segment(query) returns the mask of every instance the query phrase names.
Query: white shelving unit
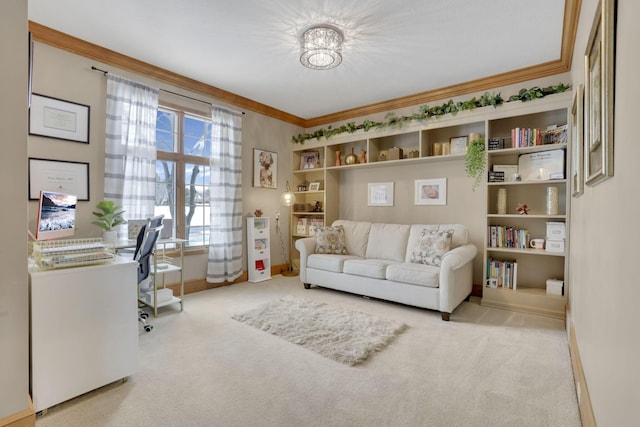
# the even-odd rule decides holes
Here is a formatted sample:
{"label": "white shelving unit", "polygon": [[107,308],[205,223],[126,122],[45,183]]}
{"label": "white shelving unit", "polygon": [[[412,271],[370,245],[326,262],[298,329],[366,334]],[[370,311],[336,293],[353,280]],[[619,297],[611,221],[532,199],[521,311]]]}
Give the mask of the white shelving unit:
{"label": "white shelving unit", "polygon": [[[175,238],[169,239],[159,239],[156,245],[155,255],[151,267],[150,275],[152,279],[152,287],[151,294],[138,297],[139,301],[153,310],[154,316],[157,316],[159,308],[175,304],[180,304],[180,311],[182,311],[184,302],[183,253],[183,248],[186,240]],[[174,295],[167,299],[158,294],[159,290],[166,289],[166,275],[171,273],[177,273],[179,277],[179,281],[180,287],[178,296]],[[168,256],[168,252],[177,252],[180,256],[176,258]]]}
{"label": "white shelving unit", "polygon": [[258,282],[271,279],[270,239],[270,218],[266,217],[249,217],[247,220],[247,242],[248,264],[248,280],[251,282]]}
{"label": "white shelving unit", "polygon": [[[553,252],[539,249],[525,248],[492,247],[487,233],[484,255],[484,277],[489,279],[488,265],[491,260],[505,260],[517,263],[517,285],[515,289],[507,287],[490,287],[486,283],[483,289],[482,305],[532,313],[549,317],[564,319],[568,288],[568,263],[570,203],[571,196],[567,174],[570,169],[570,147],[565,143],[515,148],[501,148],[487,151],[487,166],[489,171],[495,165],[518,165],[520,156],[534,153],[547,154],[552,150],[564,150],[564,179],[549,179],[545,177],[537,180],[494,182],[487,183],[487,226],[501,226],[528,231],[531,238],[546,239],[546,227],[548,222],[564,223],[566,232],[564,252]],[[566,95],[552,98],[555,102],[542,100],[522,104],[516,114],[488,121],[488,138],[503,138],[511,136],[511,128],[539,128],[543,130],[552,125],[566,125],[570,119],[570,98]],[[547,214],[546,196],[549,186],[558,190],[558,213]],[[564,280],[564,295],[547,294],[546,289],[546,279]],[[498,189],[506,190],[507,204],[506,213],[497,213]],[[519,203],[526,203],[530,209],[527,215],[516,213]]]}

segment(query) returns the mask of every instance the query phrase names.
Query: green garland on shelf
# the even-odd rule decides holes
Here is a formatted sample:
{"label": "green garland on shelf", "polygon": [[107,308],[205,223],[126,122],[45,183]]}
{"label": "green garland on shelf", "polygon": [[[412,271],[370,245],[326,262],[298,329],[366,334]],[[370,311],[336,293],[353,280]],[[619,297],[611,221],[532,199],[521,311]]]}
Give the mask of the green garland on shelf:
{"label": "green garland on shelf", "polygon": [[[443,104],[432,107],[425,105],[420,106],[419,111],[409,116],[398,116],[392,112],[388,113],[381,122],[366,119],[360,124],[350,122],[336,128],[320,128],[311,133],[302,133],[292,137],[292,143],[303,143],[307,140],[315,138],[318,140],[323,137],[327,138],[347,132],[353,133],[359,130],[369,131],[370,129],[399,128],[405,123],[411,121],[425,121],[431,118],[436,118],[446,114],[456,114],[461,111],[472,110],[479,107],[492,106],[497,107],[505,102],[500,94],[486,92],[479,98],[474,97],[469,100],[455,102],[451,100]],[[571,85],[559,84],[543,88],[533,87],[529,89],[521,89],[516,95],[512,95],[506,102],[520,101],[525,102],[544,97],[551,94],[561,93],[571,88]]]}

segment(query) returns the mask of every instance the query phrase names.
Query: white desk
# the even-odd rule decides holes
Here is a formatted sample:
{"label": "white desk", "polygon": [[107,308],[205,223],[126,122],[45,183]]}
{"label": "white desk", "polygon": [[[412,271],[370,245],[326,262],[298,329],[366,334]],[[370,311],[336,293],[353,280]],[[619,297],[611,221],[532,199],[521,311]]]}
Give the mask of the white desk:
{"label": "white desk", "polygon": [[137,271],[137,262],[116,256],[115,263],[82,267],[30,272],[31,326],[31,390],[35,411],[39,412],[57,404],[135,373],[138,368]]}

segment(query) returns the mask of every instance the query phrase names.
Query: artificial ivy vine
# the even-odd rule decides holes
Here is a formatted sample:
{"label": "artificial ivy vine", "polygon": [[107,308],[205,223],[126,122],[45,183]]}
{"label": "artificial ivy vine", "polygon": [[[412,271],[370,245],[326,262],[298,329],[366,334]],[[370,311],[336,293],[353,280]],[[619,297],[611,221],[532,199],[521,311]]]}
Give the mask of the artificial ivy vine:
{"label": "artificial ivy vine", "polygon": [[[455,114],[461,111],[472,110],[479,107],[492,106],[497,107],[505,102],[499,92],[498,94],[485,92],[480,98],[473,97],[469,100],[454,102],[450,100],[444,104],[431,107],[427,105],[420,106],[419,111],[409,116],[398,116],[392,112],[388,113],[382,122],[365,119],[361,124],[350,122],[336,128],[331,127],[318,129],[311,133],[302,133],[292,137],[292,143],[300,143],[313,138],[319,139],[323,137],[328,138],[345,132],[353,133],[359,130],[367,131],[373,128],[377,129],[388,128],[399,128],[405,123],[411,121],[423,121],[446,114]],[[561,93],[571,88],[571,85],[560,84],[543,88],[535,87],[528,89],[521,89],[516,95],[512,95],[506,102],[520,101],[525,102],[544,97],[551,94]]]}

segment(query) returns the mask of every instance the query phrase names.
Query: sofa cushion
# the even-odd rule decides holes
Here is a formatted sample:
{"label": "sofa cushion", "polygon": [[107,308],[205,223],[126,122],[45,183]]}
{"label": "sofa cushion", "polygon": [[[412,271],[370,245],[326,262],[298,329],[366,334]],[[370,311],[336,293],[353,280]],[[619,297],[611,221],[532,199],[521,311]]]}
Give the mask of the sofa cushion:
{"label": "sofa cushion", "polygon": [[386,279],[386,271],[388,266],[393,263],[393,261],[378,259],[372,259],[368,258],[366,259],[357,259],[345,260],[343,268],[343,272],[346,274],[350,274],[378,279]]}
{"label": "sofa cushion", "polygon": [[450,249],[451,239],[454,230],[429,230],[424,228],[412,252],[410,262],[415,263],[437,266],[441,266],[442,258]]}
{"label": "sofa cushion", "polygon": [[307,263],[307,267],[322,270],[339,273],[343,273],[343,265],[346,260],[352,259],[356,259],[358,257],[347,255],[341,255],[319,254],[313,254],[308,257]]}
{"label": "sofa cushion", "polygon": [[316,241],[315,253],[320,254],[331,254],[346,255],[348,254],[345,243],[344,228],[340,225],[333,227],[316,227],[315,231]]}
{"label": "sofa cushion", "polygon": [[387,280],[415,285],[435,288],[439,287],[439,278],[440,268],[438,267],[428,265],[412,263],[395,263],[388,266],[386,274]]}
{"label": "sofa cushion", "polygon": [[345,220],[335,220],[332,226],[343,225],[345,237],[345,242],[348,254],[361,257],[365,257],[371,224],[370,222],[360,222]]}
{"label": "sofa cushion", "polygon": [[398,262],[404,262],[406,255],[410,226],[402,224],[389,224],[375,223],[371,225],[366,253],[366,258],[381,259],[390,260]]}

